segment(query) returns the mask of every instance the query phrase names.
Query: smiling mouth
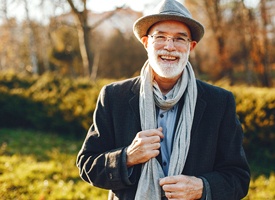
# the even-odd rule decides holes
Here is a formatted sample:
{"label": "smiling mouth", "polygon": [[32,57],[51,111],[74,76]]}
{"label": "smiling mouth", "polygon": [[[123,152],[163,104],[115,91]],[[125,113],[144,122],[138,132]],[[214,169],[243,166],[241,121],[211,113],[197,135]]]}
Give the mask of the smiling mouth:
{"label": "smiling mouth", "polygon": [[178,57],[166,55],[161,55],[160,58],[165,61],[175,61],[179,58]]}

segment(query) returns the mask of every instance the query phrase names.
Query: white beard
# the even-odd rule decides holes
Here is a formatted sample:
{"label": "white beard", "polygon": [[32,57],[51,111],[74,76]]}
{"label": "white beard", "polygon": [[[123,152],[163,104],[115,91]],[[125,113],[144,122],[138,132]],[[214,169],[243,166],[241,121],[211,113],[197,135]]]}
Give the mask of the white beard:
{"label": "white beard", "polygon": [[[174,78],[181,74],[183,71],[188,61],[189,56],[190,52],[190,50],[188,47],[188,51],[185,53],[174,52],[170,52],[166,50],[158,50],[156,51],[152,45],[149,45],[148,50],[148,55],[149,63],[153,70],[160,76],[166,78]],[[162,63],[158,61],[159,57],[159,55],[163,55],[172,56],[178,57],[179,59],[177,63],[168,64]]]}

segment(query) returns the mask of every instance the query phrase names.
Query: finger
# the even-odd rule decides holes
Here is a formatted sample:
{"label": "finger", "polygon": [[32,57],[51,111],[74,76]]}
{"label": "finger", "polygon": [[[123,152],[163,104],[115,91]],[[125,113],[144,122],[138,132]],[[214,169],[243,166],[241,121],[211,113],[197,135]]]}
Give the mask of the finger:
{"label": "finger", "polygon": [[157,130],[160,131],[161,135],[161,136],[159,137],[164,138],[163,129],[162,127],[158,127]]}
{"label": "finger", "polygon": [[177,176],[170,176],[160,179],[160,183],[159,181],[160,186],[162,186],[168,184],[174,184],[178,182]]}
{"label": "finger", "polygon": [[136,138],[134,139],[132,143],[133,145],[141,147],[144,146],[145,149],[148,148],[148,145],[155,144],[160,144],[161,139],[160,138],[159,136],[150,136],[152,137]]}
{"label": "finger", "polygon": [[154,158],[158,156],[160,152],[159,150],[153,150],[151,151],[150,152],[149,159],[148,160],[152,158]]}
{"label": "finger", "polygon": [[156,143],[151,143],[146,146],[147,149],[156,150],[158,150],[161,146],[159,142],[154,142]]}
{"label": "finger", "polygon": [[171,192],[165,192],[165,196],[169,199],[171,199],[173,197]]}
{"label": "finger", "polygon": [[177,192],[169,191],[164,193],[166,194],[165,195],[169,200],[174,199],[183,199],[183,197],[180,198],[180,194],[179,196]]}
{"label": "finger", "polygon": [[142,136],[147,137],[157,136],[161,138],[165,137],[164,136],[162,132],[162,128],[160,129],[161,128],[157,129],[150,129],[139,133],[142,133]]}
{"label": "finger", "polygon": [[159,136],[150,136],[152,137],[148,137],[144,138],[144,142],[147,143],[151,144],[156,143],[160,143],[161,139]]}

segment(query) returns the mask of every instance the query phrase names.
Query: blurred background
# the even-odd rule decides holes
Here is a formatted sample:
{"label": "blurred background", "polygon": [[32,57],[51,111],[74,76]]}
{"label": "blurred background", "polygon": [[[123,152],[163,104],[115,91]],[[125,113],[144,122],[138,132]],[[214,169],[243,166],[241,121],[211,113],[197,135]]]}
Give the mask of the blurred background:
{"label": "blurred background", "polygon": [[[51,1],[43,0],[1,0],[0,53],[0,71],[11,70],[18,72],[27,72],[41,75],[47,72],[56,72],[62,75],[73,77],[91,77],[93,80],[97,78],[114,78],[129,77],[138,72],[146,59],[146,53],[132,33],[132,26],[134,21],[156,5],[159,0],[141,1],[108,1],[92,0],[88,1],[58,0]],[[198,76],[203,79],[216,81],[226,77],[232,84],[243,82],[250,85],[270,87],[274,84],[275,56],[275,0],[215,0],[197,1],[185,0],[186,4],[195,18],[201,22],[206,28],[206,34],[191,56],[191,60]]]}
{"label": "blurred background", "polygon": [[[146,52],[132,32],[132,27],[135,20],[148,13],[160,0],[141,0],[137,1],[113,0],[0,0],[0,186],[0,195],[6,199],[107,199],[107,192],[93,187],[80,180],[75,163],[75,158],[87,131],[92,122],[92,116],[98,94],[102,86],[110,82],[139,75],[140,70],[147,58]],[[190,56],[197,78],[232,91],[236,99],[237,113],[244,130],[244,146],[251,166],[252,180],[248,196],[244,199],[275,199],[275,88],[275,0],[182,0],[193,16],[205,26],[205,35]]]}

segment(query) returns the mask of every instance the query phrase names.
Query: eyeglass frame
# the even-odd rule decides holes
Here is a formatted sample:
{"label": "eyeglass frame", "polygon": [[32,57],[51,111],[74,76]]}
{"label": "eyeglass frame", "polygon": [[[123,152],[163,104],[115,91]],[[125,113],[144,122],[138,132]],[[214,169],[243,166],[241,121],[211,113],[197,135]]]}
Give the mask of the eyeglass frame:
{"label": "eyeglass frame", "polygon": [[[192,40],[186,36],[171,36],[164,34],[157,33],[150,35],[148,34],[147,36],[151,37],[153,39],[154,43],[160,44],[164,44],[166,42],[170,39],[172,40],[174,45],[176,46],[180,46],[182,45],[187,46],[188,44],[188,43],[192,42]],[[159,38],[161,39],[165,39],[162,41],[156,41],[157,37],[156,39],[155,36],[162,36],[165,38]],[[182,39],[184,40],[183,43],[179,42],[177,44],[177,39]],[[175,41],[176,39],[176,43]]]}

